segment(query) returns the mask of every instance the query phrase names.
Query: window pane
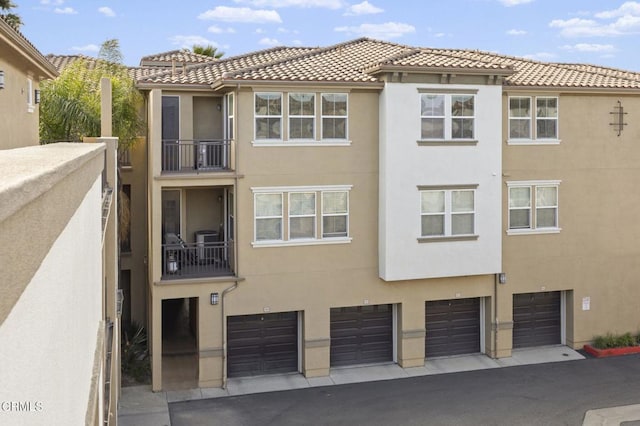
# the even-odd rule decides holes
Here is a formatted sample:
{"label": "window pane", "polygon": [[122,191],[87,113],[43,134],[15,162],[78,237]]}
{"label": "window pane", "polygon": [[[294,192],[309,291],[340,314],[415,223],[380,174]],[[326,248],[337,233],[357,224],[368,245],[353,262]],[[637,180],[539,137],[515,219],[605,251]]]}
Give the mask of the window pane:
{"label": "window pane", "polygon": [[452,221],[451,227],[452,225],[452,235],[457,235],[474,234],[474,214],[454,214],[451,219]]}
{"label": "window pane", "polygon": [[421,116],[444,116],[444,95],[423,94],[421,97]]}
{"label": "window pane", "polygon": [[421,139],[444,139],[444,118],[422,118],[421,123]]}
{"label": "window pane", "polygon": [[452,120],[452,139],[472,139],[473,135],[474,119],[470,118],[456,118]]}
{"label": "window pane", "polygon": [[279,194],[256,194],[255,199],[256,207],[256,217],[275,216],[282,216],[282,196]]}
{"label": "window pane", "polygon": [[510,119],[509,123],[510,127],[510,133],[509,137],[513,139],[530,139],[530,119]]}
{"label": "window pane", "polygon": [[536,187],[536,207],[544,207],[557,206],[557,187]]}
{"label": "window pane", "polygon": [[256,118],[256,139],[280,139],[281,129],[281,118]]}
{"label": "window pane", "polygon": [[544,208],[540,209],[536,209],[536,228],[544,228],[557,227],[556,219],[557,215],[557,208]]}
{"label": "window pane", "polygon": [[289,95],[289,115],[314,115],[315,108],[314,107],[315,98],[314,94],[296,93]]}
{"label": "window pane", "polygon": [[322,127],[322,139],[346,139],[346,118],[323,118]]}
{"label": "window pane", "polygon": [[515,187],[509,189],[509,207],[530,207],[531,198],[530,195],[531,187]]}
{"label": "window pane", "polygon": [[557,118],[557,98],[537,98],[536,103],[537,107],[536,116],[541,118],[546,117],[553,118]]}
{"label": "window pane", "polygon": [[322,115],[330,115],[347,116],[347,94],[322,94]]}
{"label": "window pane", "polygon": [[289,139],[314,139],[314,118],[290,118],[289,133]]}
{"label": "window pane", "polygon": [[474,212],[474,192],[467,190],[465,191],[452,191],[452,212]]}
{"label": "window pane", "polygon": [[290,219],[290,227],[289,231],[290,235],[290,239],[314,238],[315,234],[315,217],[295,217]]}
{"label": "window pane", "polygon": [[282,219],[278,218],[272,218],[270,219],[256,219],[256,241],[265,240],[281,240],[281,228]]}
{"label": "window pane", "polygon": [[557,119],[543,119],[541,120],[537,120],[536,127],[537,134],[537,138],[542,139],[553,139],[557,138]]}
{"label": "window pane", "polygon": [[530,117],[530,106],[531,98],[523,98],[513,97],[515,98],[510,98],[509,103],[509,117]]}
{"label": "window pane", "polygon": [[255,99],[255,113],[258,115],[281,115],[281,94],[277,93],[257,93]]}
{"label": "window pane", "polygon": [[461,95],[459,96],[452,96],[451,101],[451,110],[452,116],[474,117],[474,96],[470,95]]}
{"label": "window pane", "polygon": [[530,228],[530,209],[520,209],[516,210],[509,210],[510,219],[509,223],[510,229],[517,229]]}
{"label": "window pane", "polygon": [[323,216],[323,238],[336,237],[347,237],[347,216]]}
{"label": "window pane", "polygon": [[421,213],[439,213],[444,212],[444,191],[425,191],[421,193]]}
{"label": "window pane", "polygon": [[323,206],[323,214],[334,214],[347,213],[347,192],[323,192],[322,196]]}
{"label": "window pane", "polygon": [[444,215],[425,215],[421,217],[421,236],[431,236],[444,235]]}
{"label": "window pane", "polygon": [[289,210],[291,215],[311,215],[315,214],[315,193],[291,193],[289,203]]}

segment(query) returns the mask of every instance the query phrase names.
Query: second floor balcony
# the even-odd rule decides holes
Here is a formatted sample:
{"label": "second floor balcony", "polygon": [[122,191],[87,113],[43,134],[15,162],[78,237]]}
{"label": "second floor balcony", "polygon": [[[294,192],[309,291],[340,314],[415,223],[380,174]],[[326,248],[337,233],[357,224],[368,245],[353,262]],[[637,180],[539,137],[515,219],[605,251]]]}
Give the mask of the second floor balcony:
{"label": "second floor balcony", "polygon": [[203,241],[195,243],[185,243],[178,236],[176,239],[162,245],[163,262],[162,273],[162,278],[168,280],[177,279],[225,276],[233,275],[233,241],[223,242],[211,242]]}
{"label": "second floor balcony", "polygon": [[178,139],[180,140],[162,140],[162,173],[197,173],[206,172],[227,171],[231,170],[231,161],[232,141],[222,139],[190,140]]}

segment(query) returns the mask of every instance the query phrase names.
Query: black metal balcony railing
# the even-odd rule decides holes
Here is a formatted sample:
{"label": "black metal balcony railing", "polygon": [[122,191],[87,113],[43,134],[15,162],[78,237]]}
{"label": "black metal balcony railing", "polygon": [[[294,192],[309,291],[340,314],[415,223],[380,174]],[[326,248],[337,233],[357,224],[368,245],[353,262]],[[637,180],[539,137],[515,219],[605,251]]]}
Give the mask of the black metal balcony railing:
{"label": "black metal balcony railing", "polygon": [[230,140],[162,140],[162,172],[193,173],[204,171],[229,170],[229,161],[231,142]]}
{"label": "black metal balcony railing", "polygon": [[232,259],[233,253],[232,242],[214,242],[210,243],[198,243],[162,244],[163,259],[162,274],[163,279],[193,278],[219,276],[229,275],[233,274]]}

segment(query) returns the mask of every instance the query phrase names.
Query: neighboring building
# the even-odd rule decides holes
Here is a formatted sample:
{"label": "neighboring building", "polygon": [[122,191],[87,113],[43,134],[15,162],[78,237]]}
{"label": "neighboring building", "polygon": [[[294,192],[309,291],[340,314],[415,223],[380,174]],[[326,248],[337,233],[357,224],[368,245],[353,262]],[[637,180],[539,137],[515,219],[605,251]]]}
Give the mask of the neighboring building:
{"label": "neighboring building", "polygon": [[39,119],[39,84],[41,80],[55,78],[57,73],[52,65],[23,35],[0,17],[0,149],[6,149],[39,144],[39,131],[38,127]]}
{"label": "neighboring building", "polygon": [[5,276],[0,287],[0,394],[0,424],[74,424],[103,425],[116,423],[120,380],[119,331],[119,314],[117,292],[117,244],[116,197],[111,189],[117,187],[116,158],[117,139],[104,137],[99,144],[61,144],[39,146],[37,92],[39,79],[56,77],[55,69],[21,34],[0,20],[0,79],[5,84],[0,90],[0,240],[0,260]]}
{"label": "neighboring building", "polygon": [[148,250],[130,265],[131,318],[147,318],[152,358],[153,390],[225,386],[227,378],[298,371],[308,377],[326,376],[333,367],[393,361],[403,367],[419,366],[432,357],[477,353],[508,358],[513,349],[557,344],[578,348],[598,334],[636,330],[635,305],[639,227],[628,226],[636,206],[630,185],[640,177],[635,141],[640,134],[631,117],[640,107],[640,74],[595,66],[547,63],[470,50],[417,48],[367,39],[360,39],[324,48],[275,48],[208,62],[177,52],[147,56],[132,72],[146,98],[148,126],[147,140],[132,152],[132,172],[145,174],[130,189],[134,212],[148,232],[132,226],[131,251]]}

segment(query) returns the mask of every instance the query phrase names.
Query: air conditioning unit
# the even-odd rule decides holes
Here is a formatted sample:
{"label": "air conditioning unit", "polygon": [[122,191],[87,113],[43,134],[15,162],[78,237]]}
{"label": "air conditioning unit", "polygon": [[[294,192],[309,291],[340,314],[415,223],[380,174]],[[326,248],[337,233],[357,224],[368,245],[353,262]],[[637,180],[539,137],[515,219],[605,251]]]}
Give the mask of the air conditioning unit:
{"label": "air conditioning unit", "polygon": [[221,145],[210,143],[200,143],[197,147],[198,164],[197,165],[199,169],[221,168],[223,164],[222,163],[222,154],[223,146]]}
{"label": "air conditioning unit", "polygon": [[210,262],[214,260],[214,256],[216,251],[213,244],[219,242],[219,232],[211,230],[202,230],[195,232],[196,250],[197,256],[199,262]]}

